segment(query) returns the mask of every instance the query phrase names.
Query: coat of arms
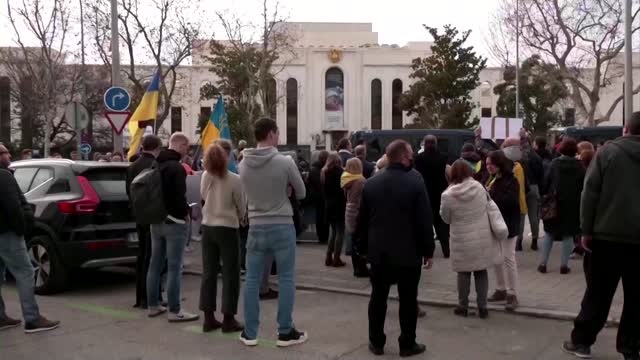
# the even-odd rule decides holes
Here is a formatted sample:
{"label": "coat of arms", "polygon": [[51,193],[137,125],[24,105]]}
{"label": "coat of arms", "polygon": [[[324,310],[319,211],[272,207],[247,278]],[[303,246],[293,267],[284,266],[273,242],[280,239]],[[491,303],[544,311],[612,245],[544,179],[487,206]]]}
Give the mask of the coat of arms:
{"label": "coat of arms", "polygon": [[342,58],[342,51],[338,49],[331,49],[328,55],[331,62],[335,64],[340,62]]}

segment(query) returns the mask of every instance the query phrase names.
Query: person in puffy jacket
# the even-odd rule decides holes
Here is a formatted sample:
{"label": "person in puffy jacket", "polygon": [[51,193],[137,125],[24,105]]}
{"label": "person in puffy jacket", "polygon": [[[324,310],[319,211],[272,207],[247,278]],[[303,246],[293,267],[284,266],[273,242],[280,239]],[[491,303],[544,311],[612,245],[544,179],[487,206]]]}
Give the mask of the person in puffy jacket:
{"label": "person in puffy jacket", "polygon": [[341,177],[341,186],[344,190],[346,198],[345,221],[345,227],[346,233],[352,238],[352,247],[351,251],[352,257],[352,263],[354,271],[354,276],[359,277],[368,277],[368,271],[366,265],[366,261],[354,248],[357,243],[356,235],[357,223],[357,219],[359,211],[363,188],[365,183],[365,179],[363,175],[363,165],[360,159],[356,158],[347,160],[345,169]]}

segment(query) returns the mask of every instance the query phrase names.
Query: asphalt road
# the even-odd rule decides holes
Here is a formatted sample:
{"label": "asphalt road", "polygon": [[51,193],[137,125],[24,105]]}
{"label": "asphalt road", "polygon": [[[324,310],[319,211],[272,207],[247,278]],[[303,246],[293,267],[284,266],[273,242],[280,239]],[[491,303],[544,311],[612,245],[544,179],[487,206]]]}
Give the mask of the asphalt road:
{"label": "asphalt road", "polygon": [[[90,272],[76,278],[70,291],[54,296],[38,298],[43,314],[51,318],[62,320],[62,327],[49,333],[26,335],[18,328],[0,332],[0,360],[43,359],[255,359],[263,360],[279,359],[370,359],[374,357],[367,351],[367,299],[363,297],[320,292],[297,291],[295,317],[297,327],[309,331],[310,341],[295,348],[279,349],[275,347],[276,325],[275,318],[277,302],[263,302],[260,344],[257,348],[246,348],[237,339],[237,334],[224,335],[219,332],[201,334],[201,321],[181,324],[169,324],[164,317],[148,319],[145,312],[132,308],[134,293],[134,278],[130,271],[120,272]],[[560,351],[560,346],[571,330],[571,323],[494,313],[486,321],[473,317],[462,319],[454,316],[450,309],[428,308],[428,317],[418,322],[418,340],[427,344],[428,352],[416,359],[478,360],[491,359],[543,360],[572,359]],[[398,303],[390,302],[387,325],[388,341],[384,358],[397,358],[399,327],[397,320]],[[618,359],[615,349],[615,329],[605,329],[593,351],[596,359]],[[183,283],[186,310],[197,311],[200,280],[198,276],[185,275]],[[15,289],[10,285],[2,289],[9,314],[16,317],[20,312]]]}

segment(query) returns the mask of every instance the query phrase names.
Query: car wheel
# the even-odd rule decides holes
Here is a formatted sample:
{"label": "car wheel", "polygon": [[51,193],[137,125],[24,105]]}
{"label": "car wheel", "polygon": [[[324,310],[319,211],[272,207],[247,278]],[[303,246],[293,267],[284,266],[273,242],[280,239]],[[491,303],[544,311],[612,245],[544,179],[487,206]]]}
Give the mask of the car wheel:
{"label": "car wheel", "polygon": [[27,247],[30,260],[34,268],[34,285],[36,294],[41,295],[52,294],[63,290],[67,284],[67,271],[62,264],[54,248],[50,239],[46,236],[36,236],[28,242]]}

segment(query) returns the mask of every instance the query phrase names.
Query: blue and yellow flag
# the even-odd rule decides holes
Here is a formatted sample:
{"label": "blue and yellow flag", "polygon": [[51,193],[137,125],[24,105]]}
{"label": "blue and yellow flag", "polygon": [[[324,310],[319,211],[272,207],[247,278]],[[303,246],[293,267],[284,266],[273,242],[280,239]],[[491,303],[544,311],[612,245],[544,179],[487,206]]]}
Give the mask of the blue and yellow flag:
{"label": "blue and yellow flag", "polygon": [[142,99],[129,121],[128,126],[129,132],[131,137],[129,145],[129,149],[127,157],[128,159],[138,152],[145,129],[149,121],[155,121],[157,117],[157,113],[159,97],[160,75],[160,71],[158,68]]}
{"label": "blue and yellow flag", "polygon": [[[216,140],[220,138],[231,141],[230,130],[226,113],[224,107],[224,100],[221,94],[219,96],[213,112],[211,115],[210,119],[202,133],[201,144],[203,153]],[[233,172],[237,172],[234,155],[232,153],[229,160],[229,170]]]}

